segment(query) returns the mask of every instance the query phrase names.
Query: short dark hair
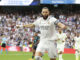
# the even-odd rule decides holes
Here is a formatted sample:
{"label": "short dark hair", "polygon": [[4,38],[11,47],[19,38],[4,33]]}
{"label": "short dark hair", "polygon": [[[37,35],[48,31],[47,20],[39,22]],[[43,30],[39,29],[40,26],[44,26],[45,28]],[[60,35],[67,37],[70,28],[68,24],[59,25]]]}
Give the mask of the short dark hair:
{"label": "short dark hair", "polygon": [[42,10],[44,9],[48,9],[49,11],[49,8],[47,7],[43,7]]}

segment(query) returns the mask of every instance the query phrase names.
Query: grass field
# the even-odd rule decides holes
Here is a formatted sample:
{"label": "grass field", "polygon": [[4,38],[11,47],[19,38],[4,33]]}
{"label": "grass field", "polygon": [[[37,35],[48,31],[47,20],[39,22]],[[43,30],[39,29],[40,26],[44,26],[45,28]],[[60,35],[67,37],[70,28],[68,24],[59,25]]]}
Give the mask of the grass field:
{"label": "grass field", "polygon": [[[3,54],[0,54],[0,60],[30,60],[30,59],[32,55],[32,53],[30,52],[9,52],[7,55],[6,52],[3,52]],[[63,56],[64,60],[75,60],[75,55],[73,54],[64,54]],[[43,58],[45,60],[49,60],[49,58],[47,54],[45,54]],[[58,60],[58,58],[56,59]],[[34,60],[35,60],[35,59],[34,58]]]}

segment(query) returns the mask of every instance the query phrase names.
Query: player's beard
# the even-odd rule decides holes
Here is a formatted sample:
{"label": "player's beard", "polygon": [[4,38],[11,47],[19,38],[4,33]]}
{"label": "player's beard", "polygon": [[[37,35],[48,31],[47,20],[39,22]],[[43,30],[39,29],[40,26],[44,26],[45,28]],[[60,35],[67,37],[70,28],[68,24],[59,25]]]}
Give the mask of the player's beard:
{"label": "player's beard", "polygon": [[44,20],[45,18],[45,21],[48,17],[48,14],[47,16],[42,16]]}

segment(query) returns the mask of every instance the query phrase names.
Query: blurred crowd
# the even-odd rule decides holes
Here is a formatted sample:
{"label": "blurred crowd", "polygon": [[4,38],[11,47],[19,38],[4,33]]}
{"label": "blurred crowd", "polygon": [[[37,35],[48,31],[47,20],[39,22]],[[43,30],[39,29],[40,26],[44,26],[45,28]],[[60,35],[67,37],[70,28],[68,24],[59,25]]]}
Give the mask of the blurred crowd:
{"label": "blurred crowd", "polygon": [[5,36],[8,40],[8,45],[11,46],[24,46],[22,45],[27,46],[32,42],[32,41],[35,30],[36,29],[31,28],[33,29],[23,27],[21,28],[17,28],[16,25],[23,25],[28,24],[34,22],[34,21],[36,17],[34,16],[27,16],[29,15],[24,16],[17,14],[18,15],[10,14],[6,14],[8,15],[3,14],[1,15],[0,16],[0,40]]}
{"label": "blurred crowd", "polygon": [[66,33],[67,37],[65,44],[65,48],[74,48],[75,44],[75,40],[74,39],[78,34],[80,38],[80,15],[78,14],[69,15],[67,16],[62,14],[62,15],[59,16],[59,21],[63,23],[64,24],[69,27],[69,30],[63,30],[64,33]]}
{"label": "blurred crowd", "polygon": [[[20,28],[17,28],[16,25],[23,25],[32,23],[38,18],[39,18],[40,15],[38,14],[33,15],[35,14],[30,15],[32,14],[24,15],[23,15],[16,13],[17,14],[10,13],[12,14],[0,14],[0,42],[1,44],[1,40],[4,36],[5,37],[8,39],[7,45],[8,43],[8,46],[21,46],[19,47],[25,46],[29,46],[31,43],[33,39],[33,37],[35,32],[39,32],[39,28],[38,27],[34,28],[28,28],[24,27]],[[69,15],[67,16],[63,14],[59,15],[59,16],[58,20],[64,24],[70,27],[70,30],[69,31],[65,30],[62,31],[67,34],[67,39],[65,44],[65,48],[73,48],[73,47],[75,43],[74,38],[76,35],[76,34],[80,34],[80,15],[77,14],[73,15]],[[59,28],[60,27],[57,27],[57,31]]]}

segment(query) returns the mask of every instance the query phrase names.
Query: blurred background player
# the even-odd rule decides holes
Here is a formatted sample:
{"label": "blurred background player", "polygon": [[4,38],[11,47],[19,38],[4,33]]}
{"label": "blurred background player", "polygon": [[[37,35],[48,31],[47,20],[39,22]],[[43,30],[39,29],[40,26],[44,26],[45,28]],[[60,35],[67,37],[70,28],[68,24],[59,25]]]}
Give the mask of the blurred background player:
{"label": "blurred background player", "polygon": [[2,54],[4,48],[7,54],[8,52],[8,51],[6,47],[7,43],[7,36],[5,35],[4,34],[2,40],[1,45],[1,49],[0,53]]}
{"label": "blurred background player", "polygon": [[40,38],[38,35],[38,33],[35,33],[33,37],[32,48],[33,55],[32,56],[32,60],[34,59],[35,54],[37,46],[39,42]]}
{"label": "blurred background player", "polygon": [[42,60],[42,57],[41,57],[44,52],[45,54],[45,51],[48,51],[48,55],[50,58],[50,60],[56,60],[57,54],[57,48],[55,44],[55,40],[57,40],[57,36],[56,27],[55,28],[56,25],[63,29],[64,29],[68,28],[63,24],[60,22],[55,18],[51,16],[50,17],[50,12],[48,8],[47,7],[43,7],[45,8],[42,8],[42,13],[41,11],[42,17],[38,18],[33,24],[29,24],[21,26],[17,25],[17,27],[23,27],[23,26],[31,28],[34,27],[38,26],[40,29],[40,34],[41,32],[40,37],[40,41],[36,50],[35,57],[36,60]]}
{"label": "blurred background player", "polygon": [[65,41],[67,37],[65,33],[64,34],[61,28],[60,30],[59,28],[58,32],[57,36],[58,34],[57,46],[59,56],[59,60],[63,60],[62,55],[64,51]]}
{"label": "blurred background player", "polygon": [[75,42],[75,47],[76,51],[75,56],[76,54],[76,60],[79,60],[79,56],[80,50],[80,37],[79,33],[77,33],[74,38]]}

